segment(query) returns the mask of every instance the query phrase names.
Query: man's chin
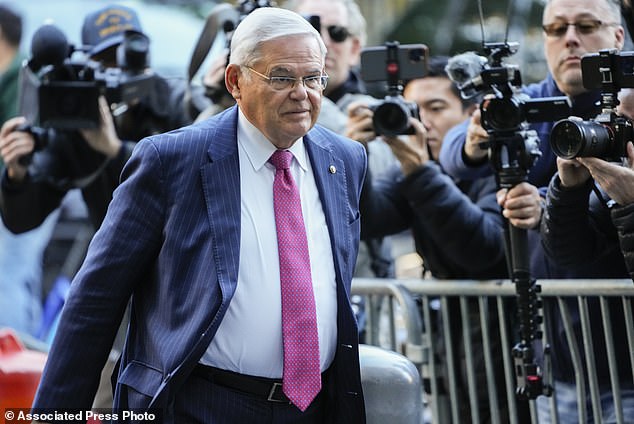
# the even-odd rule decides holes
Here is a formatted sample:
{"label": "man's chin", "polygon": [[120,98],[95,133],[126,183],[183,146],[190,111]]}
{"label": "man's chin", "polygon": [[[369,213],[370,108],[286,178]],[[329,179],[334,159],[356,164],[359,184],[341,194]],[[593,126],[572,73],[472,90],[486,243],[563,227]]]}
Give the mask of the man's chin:
{"label": "man's chin", "polygon": [[579,86],[583,87],[583,80],[581,70],[579,66],[575,68],[569,68],[560,73],[559,77],[557,81],[559,88],[568,87],[574,87]]}

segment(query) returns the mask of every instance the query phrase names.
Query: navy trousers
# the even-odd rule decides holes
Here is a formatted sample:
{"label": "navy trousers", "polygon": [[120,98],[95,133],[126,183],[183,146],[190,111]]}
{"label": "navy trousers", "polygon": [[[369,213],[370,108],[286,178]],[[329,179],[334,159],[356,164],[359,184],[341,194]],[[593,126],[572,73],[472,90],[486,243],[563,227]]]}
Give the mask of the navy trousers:
{"label": "navy trousers", "polygon": [[174,403],[174,419],[175,423],[229,424],[325,424],[326,403],[324,389],[303,413],[294,405],[288,403],[272,402],[254,395],[219,385],[193,372],[176,395]]}

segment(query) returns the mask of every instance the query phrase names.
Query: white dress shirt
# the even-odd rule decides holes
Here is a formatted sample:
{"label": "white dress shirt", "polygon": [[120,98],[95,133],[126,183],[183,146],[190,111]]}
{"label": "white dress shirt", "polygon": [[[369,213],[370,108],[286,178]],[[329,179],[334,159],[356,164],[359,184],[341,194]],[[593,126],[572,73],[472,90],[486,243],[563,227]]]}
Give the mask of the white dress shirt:
{"label": "white dress shirt", "polygon": [[[239,112],[238,120],[238,146],[240,169],[241,213],[240,257],[237,288],[226,313],[212,342],[200,361],[204,364],[249,375],[277,378],[282,378],[283,364],[280,275],[273,198],[273,182],[276,168],[267,161],[277,148]],[[293,153],[294,159],[291,164],[291,172],[300,192],[304,222],[306,227],[319,335],[321,371],[328,369],[334,357],[337,334],[337,298],[334,265],[329,233],[310,161],[302,139],[298,139],[289,150]]]}

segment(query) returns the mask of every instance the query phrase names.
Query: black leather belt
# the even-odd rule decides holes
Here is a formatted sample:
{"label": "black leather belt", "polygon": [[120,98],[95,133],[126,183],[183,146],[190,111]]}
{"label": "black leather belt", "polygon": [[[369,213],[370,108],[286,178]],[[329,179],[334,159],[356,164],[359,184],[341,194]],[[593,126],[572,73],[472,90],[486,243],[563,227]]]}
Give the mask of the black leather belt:
{"label": "black leather belt", "polygon": [[198,364],[194,370],[194,373],[216,384],[246,393],[257,396],[272,402],[279,402],[290,403],[290,401],[283,392],[282,387],[282,380],[269,378],[245,375],[213,367]]}

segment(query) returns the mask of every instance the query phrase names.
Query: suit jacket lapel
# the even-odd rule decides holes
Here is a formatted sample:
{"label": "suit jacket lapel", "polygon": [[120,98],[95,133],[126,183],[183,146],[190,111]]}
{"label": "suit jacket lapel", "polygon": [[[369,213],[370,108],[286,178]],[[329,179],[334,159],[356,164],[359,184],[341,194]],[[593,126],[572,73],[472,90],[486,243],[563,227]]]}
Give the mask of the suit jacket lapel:
{"label": "suit jacket lapel", "polygon": [[218,116],[217,125],[211,131],[208,153],[210,162],[201,168],[202,184],[208,213],[213,249],[218,281],[223,294],[223,308],[226,307],[228,299],[232,296],[238,277],[240,236],[240,186],[239,163],[237,145],[237,108],[233,107]]}
{"label": "suit jacket lapel", "polygon": [[348,257],[346,253],[350,248],[349,230],[346,225],[349,220],[347,213],[347,205],[344,199],[348,198],[344,163],[329,150],[327,143],[316,134],[312,132],[304,138],[311,162],[316,183],[329,231],[337,276],[340,282],[343,275],[343,270],[341,261]]}

